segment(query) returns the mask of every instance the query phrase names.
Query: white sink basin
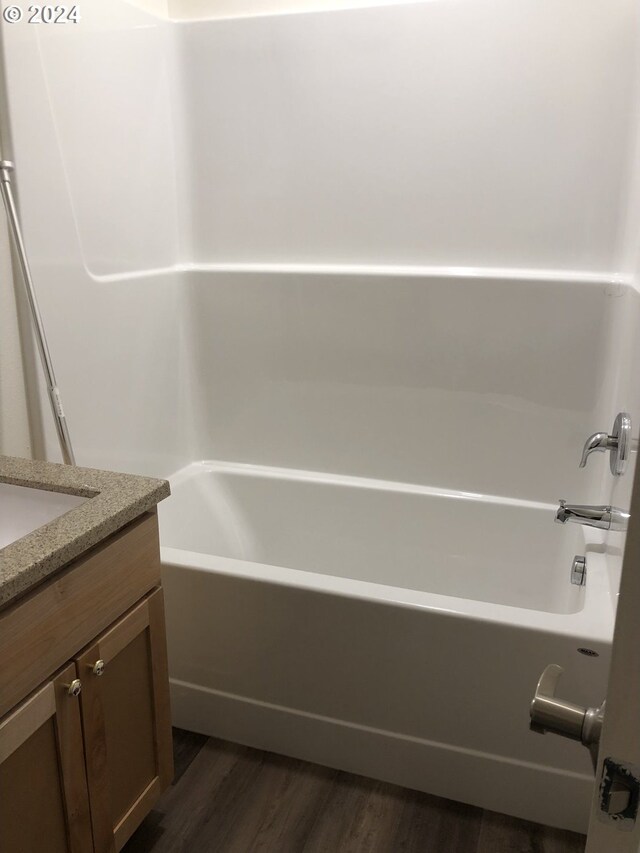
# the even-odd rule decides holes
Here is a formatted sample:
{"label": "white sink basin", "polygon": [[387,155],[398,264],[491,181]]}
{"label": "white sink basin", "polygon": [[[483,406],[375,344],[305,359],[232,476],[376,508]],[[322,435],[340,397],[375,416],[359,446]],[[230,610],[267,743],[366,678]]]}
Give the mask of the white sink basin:
{"label": "white sink basin", "polygon": [[10,484],[0,483],[0,548],[3,548],[63,514],[85,502],[88,498]]}

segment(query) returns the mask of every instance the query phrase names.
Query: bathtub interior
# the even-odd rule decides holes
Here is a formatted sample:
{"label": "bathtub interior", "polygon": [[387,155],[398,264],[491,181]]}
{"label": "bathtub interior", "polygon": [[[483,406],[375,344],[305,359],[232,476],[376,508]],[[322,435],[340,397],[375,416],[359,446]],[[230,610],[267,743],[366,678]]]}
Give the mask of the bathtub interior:
{"label": "bathtub interior", "polygon": [[553,522],[553,506],[485,498],[479,496],[371,480],[212,462],[192,465],[171,478],[173,499],[159,508],[163,545],[170,548],[443,595],[555,613],[573,613],[583,608],[584,589],[568,582],[573,555],[585,546],[578,528],[564,530]]}

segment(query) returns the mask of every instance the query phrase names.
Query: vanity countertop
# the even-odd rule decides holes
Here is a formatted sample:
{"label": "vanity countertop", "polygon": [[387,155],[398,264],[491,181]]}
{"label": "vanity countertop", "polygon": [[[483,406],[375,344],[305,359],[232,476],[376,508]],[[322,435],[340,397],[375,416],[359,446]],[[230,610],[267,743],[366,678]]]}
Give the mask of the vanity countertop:
{"label": "vanity countertop", "polygon": [[27,592],[61,568],[146,511],[153,509],[158,502],[170,495],[169,481],[134,475],[25,459],[0,455],[0,482],[90,498],[81,504],[0,550],[0,608]]}

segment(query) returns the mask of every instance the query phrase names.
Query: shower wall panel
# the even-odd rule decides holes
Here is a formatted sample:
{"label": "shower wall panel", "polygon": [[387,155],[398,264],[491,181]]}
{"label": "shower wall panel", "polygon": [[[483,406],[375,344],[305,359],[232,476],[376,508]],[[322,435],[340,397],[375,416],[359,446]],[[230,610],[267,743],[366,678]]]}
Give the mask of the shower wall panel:
{"label": "shower wall panel", "polygon": [[191,260],[198,263],[227,262],[383,263],[610,271],[616,270],[620,219],[630,148],[638,15],[631,0],[523,0],[461,0],[181,23],[176,25],[182,80],[184,163],[190,174]]}

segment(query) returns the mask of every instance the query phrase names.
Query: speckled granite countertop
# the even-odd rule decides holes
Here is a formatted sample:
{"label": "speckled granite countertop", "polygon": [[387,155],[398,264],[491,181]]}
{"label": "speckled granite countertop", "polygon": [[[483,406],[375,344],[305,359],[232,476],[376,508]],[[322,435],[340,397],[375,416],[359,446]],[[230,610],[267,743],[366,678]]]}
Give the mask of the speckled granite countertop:
{"label": "speckled granite countertop", "polygon": [[0,456],[0,482],[81,496],[91,499],[0,550],[0,609],[26,592],[63,566],[170,495],[169,483],[164,480],[4,456]]}

